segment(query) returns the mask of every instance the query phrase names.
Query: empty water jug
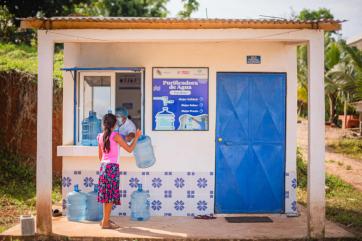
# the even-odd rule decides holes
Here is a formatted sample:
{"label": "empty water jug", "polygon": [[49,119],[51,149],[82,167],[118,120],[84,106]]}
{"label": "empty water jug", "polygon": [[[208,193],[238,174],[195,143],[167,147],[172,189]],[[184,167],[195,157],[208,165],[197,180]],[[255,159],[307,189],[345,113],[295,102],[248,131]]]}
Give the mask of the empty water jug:
{"label": "empty water jug", "polygon": [[86,195],[83,193],[78,189],[78,185],[74,185],[74,191],[69,193],[68,192],[67,199],[67,208],[66,206],[68,220],[73,221],[80,221],[85,219],[86,205]]}
{"label": "empty water jug", "polygon": [[94,190],[90,192],[87,193],[86,206],[86,210],[85,219],[91,221],[98,221],[102,219],[103,217],[103,207],[102,203],[99,203],[97,199],[98,195],[98,185],[95,184],[94,186]]}
{"label": "empty water jug", "polygon": [[156,114],[156,130],[175,130],[174,121],[175,123],[175,115],[174,113],[169,111],[168,108],[169,107],[163,107],[161,111]]}
{"label": "empty water jug", "polygon": [[89,116],[82,121],[82,139],[81,143],[82,145],[91,146],[97,146],[98,144],[97,139],[97,135],[102,132],[101,125],[101,120],[97,118],[96,113],[97,112],[89,111]]}
{"label": "empty water jug", "polygon": [[143,190],[142,189],[142,184],[138,184],[138,189],[131,194],[131,220],[136,221],[145,221],[149,219],[150,218],[149,201],[149,197],[150,197],[149,193]]}
{"label": "empty water jug", "polygon": [[150,137],[148,136],[143,135],[139,138],[133,153],[135,157],[137,167],[142,168],[147,168],[151,166],[155,163],[156,160],[154,154],[153,148]]}

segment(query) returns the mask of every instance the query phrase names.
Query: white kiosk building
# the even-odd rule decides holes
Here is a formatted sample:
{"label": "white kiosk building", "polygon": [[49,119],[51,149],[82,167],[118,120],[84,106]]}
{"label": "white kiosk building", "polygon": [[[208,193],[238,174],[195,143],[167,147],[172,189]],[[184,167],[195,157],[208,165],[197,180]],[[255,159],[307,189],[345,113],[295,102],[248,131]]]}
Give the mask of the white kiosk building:
{"label": "white kiosk building", "polygon": [[310,21],[247,19],[198,19],[99,17],[55,17],[51,18],[22,18],[21,27],[38,29],[39,70],[38,74],[37,195],[37,231],[44,235],[52,232],[51,206],[52,176],[52,79],[54,43],[64,43],[63,145],[58,147],[57,152],[63,159],[63,198],[77,183],[83,191],[92,190],[92,185],[97,182],[99,163],[96,146],[81,145],[84,138],[83,122],[92,111],[99,120],[104,114],[121,107],[127,108],[132,119],[143,132],[151,137],[157,161],[155,165],[147,169],[138,169],[132,155],[121,152],[120,160],[122,205],[115,208],[111,215],[129,215],[130,194],[139,182],[150,192],[152,215],[169,216],[191,216],[199,214],[258,213],[283,213],[294,216],[297,212],[296,200],[297,73],[296,49],[299,44],[308,44],[309,82],[309,106],[308,223],[309,236],[316,238],[323,237],[325,224],[324,109],[324,31],[332,31],[341,29],[340,21],[331,20]]}

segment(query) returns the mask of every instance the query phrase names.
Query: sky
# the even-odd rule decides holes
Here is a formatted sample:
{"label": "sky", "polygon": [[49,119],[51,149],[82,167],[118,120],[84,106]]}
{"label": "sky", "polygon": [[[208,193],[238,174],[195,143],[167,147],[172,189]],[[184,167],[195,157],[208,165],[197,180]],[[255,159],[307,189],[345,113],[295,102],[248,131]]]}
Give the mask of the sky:
{"label": "sky", "polygon": [[[349,21],[342,24],[342,29],[341,31],[343,38],[347,39],[358,36],[362,36],[362,0],[281,0],[216,0],[199,0],[200,5],[198,11],[192,14],[192,17],[199,18],[206,18],[206,10],[207,12],[208,18],[264,18],[260,15],[274,16],[277,17],[290,18],[293,12],[296,14],[305,8],[315,10],[322,7],[329,9],[336,19]],[[170,17],[175,17],[177,13],[182,7],[182,0],[170,0],[167,6]]]}

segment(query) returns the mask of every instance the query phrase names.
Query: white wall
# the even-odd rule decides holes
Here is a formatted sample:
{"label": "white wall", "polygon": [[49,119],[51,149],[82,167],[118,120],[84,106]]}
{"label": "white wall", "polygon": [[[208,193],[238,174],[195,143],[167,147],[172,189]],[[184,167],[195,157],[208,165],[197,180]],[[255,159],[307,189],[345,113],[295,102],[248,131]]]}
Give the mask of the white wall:
{"label": "white wall", "polygon": [[[74,90],[74,82],[72,72],[64,72],[63,77],[63,127],[64,125],[63,132],[63,145],[73,145],[73,125],[74,95],[73,96]],[[64,43],[64,67],[69,68],[74,67],[78,65],[78,59],[80,56],[80,44],[76,43]]]}
{"label": "white wall", "polygon": [[[215,136],[216,102],[216,72],[222,71],[247,72],[287,72],[288,81],[287,86],[287,128],[287,170],[295,167],[295,149],[296,125],[291,123],[296,121],[296,66],[295,45],[279,42],[200,42],[198,43],[87,43],[80,44],[80,54],[78,58],[78,66],[85,67],[145,67],[146,71],[145,116],[145,122],[146,134],[151,136],[156,151],[157,163],[148,171],[158,171],[171,170],[180,172],[189,170],[202,172],[213,171],[215,166]],[[203,132],[162,132],[152,131],[152,67],[209,67],[209,116],[210,122],[209,131]],[[64,126],[64,136],[70,136],[73,130],[69,122],[72,117],[72,112],[66,111],[71,104],[67,102],[64,106],[64,118],[69,121]],[[261,55],[262,65],[246,65],[246,55]],[[135,171],[136,167],[133,161],[125,161],[120,164],[124,170]],[[75,165],[73,158],[63,157],[65,162],[70,161]],[[89,162],[95,163],[98,158],[89,156]],[[70,53],[65,48],[65,57]],[[64,93],[66,99],[70,93]],[[63,144],[69,144],[68,140]]]}

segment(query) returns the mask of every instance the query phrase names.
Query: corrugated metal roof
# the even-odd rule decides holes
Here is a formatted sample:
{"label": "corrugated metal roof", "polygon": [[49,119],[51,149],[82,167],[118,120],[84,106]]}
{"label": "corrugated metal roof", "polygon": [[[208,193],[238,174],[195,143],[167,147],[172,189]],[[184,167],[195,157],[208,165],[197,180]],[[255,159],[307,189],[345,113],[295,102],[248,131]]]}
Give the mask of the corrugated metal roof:
{"label": "corrugated metal roof", "polygon": [[229,28],[245,28],[268,29],[320,29],[330,31],[339,30],[343,21],[331,19],[309,20],[304,21],[300,20],[274,19],[238,19],[216,18],[165,18],[143,17],[87,17],[70,16],[66,17],[61,17],[41,18],[35,17],[21,18],[21,28],[48,29],[88,29],[92,28],[99,29],[196,29]]}

